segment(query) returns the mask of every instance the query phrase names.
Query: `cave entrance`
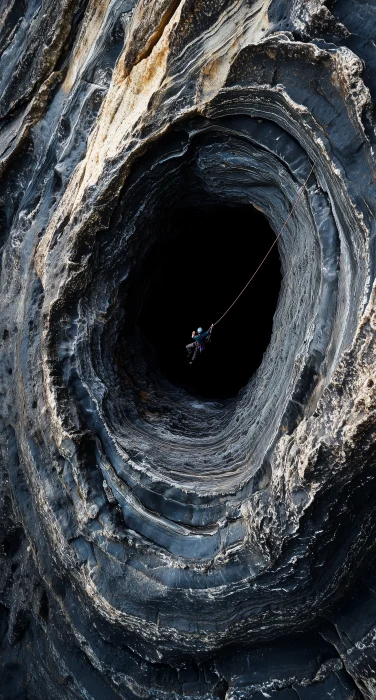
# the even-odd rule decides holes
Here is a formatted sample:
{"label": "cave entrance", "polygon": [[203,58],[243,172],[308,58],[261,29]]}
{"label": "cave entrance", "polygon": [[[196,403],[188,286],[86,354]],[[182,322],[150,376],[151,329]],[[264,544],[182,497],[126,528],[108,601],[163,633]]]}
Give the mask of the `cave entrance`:
{"label": "cave entrance", "polygon": [[185,347],[191,340],[191,331],[201,325],[205,330],[221,316],[247,282],[276,237],[266,218],[250,204],[241,207],[217,206],[184,209],[169,218],[167,212],[162,231],[158,251],[151,251],[144,272],[149,276],[149,285],[138,321],[139,328],[153,347],[157,365],[170,382],[206,399],[225,399],[233,397],[243,388],[260,364],[271,335],[273,318],[277,303],[281,280],[280,258],[276,246],[250,286],[227,315],[213,331],[212,341],[191,366],[187,363]]}

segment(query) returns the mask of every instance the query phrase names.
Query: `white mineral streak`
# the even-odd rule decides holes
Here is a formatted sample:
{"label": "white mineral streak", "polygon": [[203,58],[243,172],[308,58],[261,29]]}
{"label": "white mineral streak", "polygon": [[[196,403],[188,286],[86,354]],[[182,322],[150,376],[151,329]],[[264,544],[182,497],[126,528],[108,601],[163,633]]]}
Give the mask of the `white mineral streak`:
{"label": "white mineral streak", "polygon": [[259,43],[265,37],[265,32],[269,29],[268,10],[271,0],[257,0],[252,7],[252,13],[244,2],[235,3],[231,12],[225,18],[221,18],[218,23],[205,38],[204,49],[196,64],[201,67],[201,76],[198,82],[196,101],[199,109],[216,96],[224,85],[231,65],[236,55],[246,46]]}
{"label": "white mineral streak", "polygon": [[90,0],[89,4],[87,8],[82,26],[77,38],[68,69],[62,88],[65,92],[69,92],[78,80],[83,70],[96,51],[98,38],[113,0]]}

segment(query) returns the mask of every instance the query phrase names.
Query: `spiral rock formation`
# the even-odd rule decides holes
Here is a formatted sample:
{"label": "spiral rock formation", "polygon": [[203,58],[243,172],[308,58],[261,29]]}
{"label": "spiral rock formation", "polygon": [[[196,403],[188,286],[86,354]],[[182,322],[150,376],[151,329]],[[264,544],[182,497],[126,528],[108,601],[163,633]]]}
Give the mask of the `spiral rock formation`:
{"label": "spiral rock formation", "polygon": [[[0,9],[0,136],[1,304],[0,697],[5,700],[142,699],[296,700],[376,698],[375,453],[376,426],[375,147],[376,11],[371,0],[158,0],[7,0]],[[270,340],[260,364],[240,390],[224,398],[200,396],[166,374],[141,319],[155,292],[155,274],[173,245],[179,245],[179,220],[192,216],[219,223],[215,211],[242,211],[252,246],[258,236],[252,217],[260,216],[276,235],[296,203],[278,242],[281,282]],[[227,250],[237,245],[234,232],[228,229]],[[252,339],[252,294],[246,331]]]}

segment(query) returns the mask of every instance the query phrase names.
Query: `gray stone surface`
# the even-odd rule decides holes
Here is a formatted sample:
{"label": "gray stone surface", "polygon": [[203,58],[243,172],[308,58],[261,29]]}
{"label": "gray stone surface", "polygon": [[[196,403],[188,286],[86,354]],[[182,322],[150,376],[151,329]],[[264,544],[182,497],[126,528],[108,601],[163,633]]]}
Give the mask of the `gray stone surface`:
{"label": "gray stone surface", "polygon": [[[53,0],[4,0],[0,8],[0,221],[1,225],[0,388],[0,697],[4,700],[142,699],[295,700],[370,700],[376,697],[375,453],[376,423],[376,293],[374,120],[376,8],[370,0],[239,0]],[[141,304],[148,282],[141,272],[145,255],[157,251],[166,214],[184,207],[255,204],[277,233],[311,172],[307,185],[279,241],[283,278],[271,340],[258,371],[234,400],[199,402],[154,371],[130,305]]]}

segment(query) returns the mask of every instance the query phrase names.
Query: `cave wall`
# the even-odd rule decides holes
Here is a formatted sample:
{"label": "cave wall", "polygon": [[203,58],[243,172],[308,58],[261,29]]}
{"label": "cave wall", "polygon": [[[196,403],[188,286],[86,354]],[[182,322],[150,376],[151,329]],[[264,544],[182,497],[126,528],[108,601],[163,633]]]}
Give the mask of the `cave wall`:
{"label": "cave wall", "polygon": [[[370,700],[376,697],[375,451],[376,423],[375,163],[376,11],[371,0],[138,0],[5,0],[0,9],[0,222],[1,226],[0,391],[0,696],[4,700],[143,699],[296,700]],[[260,365],[237,396],[222,401],[199,398],[169,380],[153,361],[139,322],[150,285],[144,261],[158,257],[171,234],[169,220],[188,210],[208,212],[214,206],[241,208],[251,206],[261,211],[276,234],[293,211],[278,241],[282,278],[271,338]],[[246,332],[252,334],[252,302]]]}

